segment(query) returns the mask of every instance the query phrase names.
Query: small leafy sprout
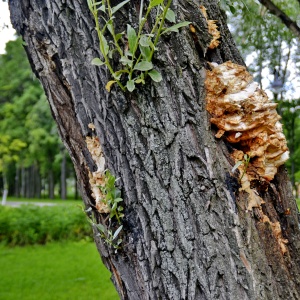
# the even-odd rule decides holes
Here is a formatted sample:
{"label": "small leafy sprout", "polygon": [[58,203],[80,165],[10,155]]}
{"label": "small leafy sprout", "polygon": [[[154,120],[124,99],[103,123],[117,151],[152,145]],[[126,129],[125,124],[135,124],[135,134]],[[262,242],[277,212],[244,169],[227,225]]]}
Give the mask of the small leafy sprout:
{"label": "small leafy sprout", "polygon": [[105,243],[115,249],[115,253],[117,253],[117,250],[120,249],[120,246],[122,242],[122,238],[118,238],[123,227],[123,225],[119,226],[115,232],[114,232],[108,228],[101,224],[94,224],[99,232],[98,235],[99,236],[104,239]]}
{"label": "small leafy sprout", "polygon": [[[94,65],[99,66],[105,65],[110,72],[112,79],[106,85],[106,89],[109,93],[114,83],[117,83],[123,91],[127,90],[131,92],[135,90],[137,84],[145,84],[145,79],[148,74],[153,81],[158,82],[162,81],[162,75],[153,67],[152,59],[161,35],[170,32],[178,32],[179,28],[189,25],[191,22],[186,22],[176,23],[176,17],[174,12],[169,8],[173,0],[151,0],[143,16],[144,6],[144,0],[141,1],[139,16],[139,25],[137,29],[133,28],[130,24],[127,24],[126,32],[124,31],[117,33],[115,27],[116,18],[114,14],[131,0],[126,0],[121,2],[115,6],[111,6],[110,0],[104,0],[100,1],[94,0],[87,0],[88,6],[95,20],[97,34],[99,39],[99,49],[103,58],[95,58],[90,62]],[[152,10],[156,10],[156,20],[152,28],[149,33],[145,33],[145,25]],[[120,68],[115,71],[111,63],[111,58],[115,53],[119,56]],[[175,25],[167,28],[164,28],[165,20]],[[100,27],[99,16],[104,21],[104,25]],[[125,44],[123,37],[127,35],[128,45]],[[120,82],[122,76],[122,82],[126,82],[125,86]],[[106,37],[112,40],[107,41]]]}
{"label": "small leafy sprout", "polygon": [[110,213],[109,218],[112,219],[115,217],[119,225],[121,222],[121,220],[124,216],[123,212],[123,208],[120,204],[123,200],[121,197],[121,192],[115,185],[116,180],[115,176],[113,176],[109,170],[106,170],[104,174],[104,180],[105,184],[103,186],[99,186],[104,196],[104,199],[102,199],[103,203],[107,205],[109,209]]}
{"label": "small leafy sprout", "polygon": [[239,180],[240,181],[241,181],[245,174],[247,170],[251,157],[248,155],[246,154],[245,153],[242,161],[237,161],[233,168],[232,167],[232,172],[236,172],[234,171],[239,168],[239,166],[243,165],[243,171]]}
{"label": "small leafy sprout", "polygon": [[[121,192],[115,185],[117,179],[113,176],[109,170],[104,171],[104,182],[103,186],[99,186],[103,195],[102,202],[108,206],[109,210],[109,215],[102,224],[100,223],[97,224],[94,215],[91,214],[92,208],[90,207],[84,210],[83,207],[84,212],[88,215],[88,219],[92,226],[97,229],[98,235],[103,239],[106,244],[115,249],[115,253],[116,251],[121,248],[122,239],[119,237],[123,227],[121,224],[122,219],[124,216],[123,212],[123,208],[120,204],[123,200],[121,197]],[[116,223],[114,219],[117,221],[119,227],[114,231]]]}

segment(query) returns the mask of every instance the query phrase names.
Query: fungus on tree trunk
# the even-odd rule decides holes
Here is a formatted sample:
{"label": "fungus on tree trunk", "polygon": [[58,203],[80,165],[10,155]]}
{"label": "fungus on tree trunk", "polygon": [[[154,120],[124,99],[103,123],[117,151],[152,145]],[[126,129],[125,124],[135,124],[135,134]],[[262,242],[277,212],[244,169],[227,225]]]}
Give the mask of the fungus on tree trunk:
{"label": "fungus on tree trunk", "polygon": [[207,77],[205,83],[207,91],[207,104],[206,108],[213,117],[209,120],[218,127],[217,138],[224,136],[227,141],[233,144],[235,149],[231,154],[237,164],[244,161],[247,156],[249,159],[248,163],[241,163],[237,166],[241,174],[240,180],[241,190],[246,191],[249,195],[247,209],[251,211],[254,207],[259,209],[259,215],[262,222],[269,222],[279,243],[282,253],[287,251],[284,244],[288,241],[282,238],[280,223],[278,222],[272,223],[268,217],[263,213],[261,206],[264,202],[255,188],[254,182],[265,182],[269,183],[274,177],[277,172],[278,167],[283,164],[289,158],[289,154],[285,137],[282,131],[282,124],[279,122],[280,118],[276,110],[277,104],[270,101],[264,91],[258,88],[258,84],[254,82],[252,77],[247,71],[245,67],[229,61],[219,65],[215,63],[210,64],[212,70],[207,72]]}

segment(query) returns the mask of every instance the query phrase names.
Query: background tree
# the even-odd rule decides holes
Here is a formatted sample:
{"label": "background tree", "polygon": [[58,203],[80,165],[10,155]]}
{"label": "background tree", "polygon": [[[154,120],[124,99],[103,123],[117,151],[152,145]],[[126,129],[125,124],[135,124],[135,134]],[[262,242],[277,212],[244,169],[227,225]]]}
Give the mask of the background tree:
{"label": "background tree", "polygon": [[[268,189],[259,188],[259,194],[265,202],[263,213],[269,218],[269,222],[262,221],[258,215],[247,212],[248,193],[238,191],[238,180],[229,174],[234,164],[229,153],[231,146],[214,138],[206,110],[204,85],[207,62],[220,63],[231,60],[239,64],[244,65],[227,28],[225,15],[221,12],[216,1],[200,1],[207,9],[208,19],[217,20],[222,39],[219,48],[205,52],[211,40],[207,26],[207,21],[199,8],[200,2],[195,0],[173,1],[172,6],[176,19],[190,21],[194,27],[184,28],[177,33],[165,34],[157,46],[159,50],[152,60],[156,70],[162,74],[162,81],[158,83],[146,79],[146,85],[137,85],[135,93],[123,92],[115,85],[109,94],[104,87],[111,78],[104,66],[99,68],[91,65],[92,58],[101,57],[98,49],[99,43],[94,21],[85,1],[26,1],[10,0],[13,25],[26,41],[26,49],[35,73],[42,82],[61,136],[73,160],[84,200],[88,208],[92,208],[101,235],[109,217],[103,210],[95,209],[96,203],[91,190],[91,175],[103,164],[97,142],[99,138],[107,167],[115,175],[124,200],[124,212],[121,248],[115,253],[106,237],[106,243],[96,234],[95,239],[103,260],[112,272],[114,282],[122,299],[299,299],[299,231],[296,205],[290,190],[286,172],[282,167]],[[138,28],[140,1],[130,1],[116,15],[118,32],[131,28]],[[282,237],[288,240],[287,252],[281,253],[277,235],[272,226],[280,223]],[[149,14],[146,30],[155,22],[156,13]],[[112,53],[113,68],[119,65],[118,57]],[[113,219],[109,225],[114,232],[118,225]],[[107,34],[108,43],[105,48],[112,42]],[[124,48],[129,47],[124,38]]]}
{"label": "background tree", "polygon": [[0,56],[0,100],[1,104],[0,109],[0,128],[1,134],[0,149],[0,171],[2,174],[4,186],[8,189],[10,195],[26,197],[36,197],[40,198],[42,190],[48,187],[48,196],[54,199],[54,185],[60,183],[59,176],[60,178],[62,156],[59,151],[62,145],[58,136],[56,126],[52,118],[42,87],[31,71],[30,66],[22,46],[22,41],[20,38],[15,41],[8,42],[6,48],[6,53]]}

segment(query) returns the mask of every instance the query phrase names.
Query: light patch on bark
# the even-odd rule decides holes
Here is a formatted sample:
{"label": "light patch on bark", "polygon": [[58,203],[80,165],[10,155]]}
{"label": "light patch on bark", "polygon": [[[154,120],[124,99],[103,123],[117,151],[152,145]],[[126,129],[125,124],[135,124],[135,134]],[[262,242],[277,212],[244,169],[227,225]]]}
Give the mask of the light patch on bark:
{"label": "light patch on bark", "polygon": [[[105,161],[104,157],[98,137],[91,137],[87,136],[86,141],[87,147],[92,156],[93,159],[97,166],[97,170],[94,172],[89,172],[89,181],[91,188],[92,192],[92,196],[95,200],[97,210],[101,213],[110,213],[109,207],[101,200],[105,197],[104,196],[101,190],[101,186],[105,186],[105,178],[104,174],[105,170]],[[89,124],[89,128],[93,128],[94,124]]]}
{"label": "light patch on bark", "polygon": [[283,239],[280,224],[279,222],[272,223],[269,218],[263,212],[261,206],[264,201],[251,183],[255,181],[269,183],[274,177],[277,172],[278,167],[283,164],[289,158],[289,154],[285,137],[282,131],[282,126],[279,121],[280,117],[276,111],[277,104],[270,101],[265,92],[258,88],[251,75],[247,72],[245,67],[233,63],[230,61],[219,65],[215,63],[211,64],[212,71],[207,71],[207,77],[205,82],[207,94],[206,98],[207,104],[206,108],[212,117],[210,121],[218,127],[217,138],[223,137],[237,149],[233,151],[232,156],[236,163],[244,160],[245,155],[251,159],[248,165],[240,164],[238,168],[243,175],[240,179],[241,189],[249,194],[247,210],[251,210],[257,207],[261,222],[270,223],[273,233],[279,244],[282,253],[287,252],[286,244],[287,240]]}
{"label": "light patch on bark", "polygon": [[220,42],[219,40],[220,36],[220,33],[217,27],[216,22],[218,21],[214,20],[209,20],[207,14],[206,9],[204,6],[200,6],[200,9],[207,22],[208,27],[208,31],[213,37],[213,38],[208,47],[209,49],[213,49],[219,46]]}

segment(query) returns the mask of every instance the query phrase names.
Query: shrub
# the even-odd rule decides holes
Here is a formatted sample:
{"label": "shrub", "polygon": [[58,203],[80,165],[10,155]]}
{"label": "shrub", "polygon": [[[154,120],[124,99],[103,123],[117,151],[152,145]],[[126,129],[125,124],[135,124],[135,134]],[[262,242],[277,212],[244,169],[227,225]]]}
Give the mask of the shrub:
{"label": "shrub", "polygon": [[79,207],[68,205],[48,206],[40,207],[33,205],[23,205],[20,207],[16,208],[4,206],[0,206],[0,242],[11,246],[20,245],[41,244],[45,244],[51,241],[74,240],[91,239],[92,231],[90,224],[89,224],[85,215]]}

